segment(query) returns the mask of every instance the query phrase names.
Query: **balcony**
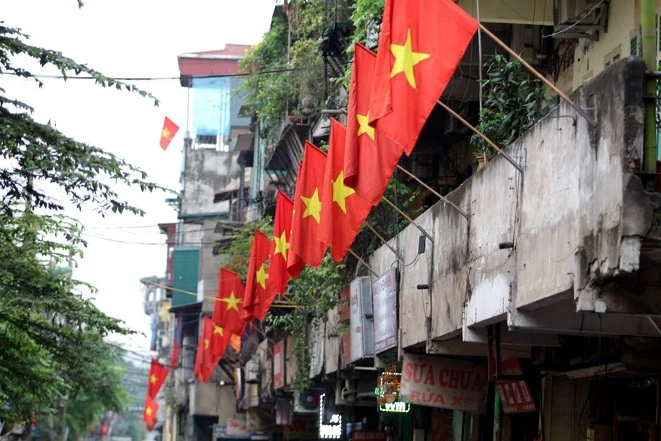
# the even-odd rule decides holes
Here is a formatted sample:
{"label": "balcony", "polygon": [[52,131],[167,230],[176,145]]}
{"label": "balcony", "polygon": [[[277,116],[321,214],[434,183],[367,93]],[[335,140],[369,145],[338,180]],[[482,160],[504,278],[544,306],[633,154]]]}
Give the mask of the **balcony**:
{"label": "balcony", "polygon": [[[411,224],[389,243],[400,248],[406,265],[400,265],[399,318],[402,348],[425,345],[428,352],[450,350],[457,344],[487,342],[487,326],[498,324],[503,331],[503,344],[544,345],[558,344],[552,337],[563,334],[661,336],[653,316],[661,314],[661,303],[657,294],[661,291],[661,231],[658,220],[661,215],[661,195],[645,192],[636,171],[641,162],[643,141],[643,99],[644,63],[636,58],[619,61],[576,91],[571,97],[598,121],[593,127],[567,105],[560,105],[508,149],[508,153],[525,169],[523,175],[499,155],[447,196],[451,201],[471,214],[469,221],[449,205],[439,201],[415,221],[430,236],[420,256],[418,242],[422,232]],[[379,274],[383,274],[397,261],[393,252],[384,245],[371,256],[369,264]]]}

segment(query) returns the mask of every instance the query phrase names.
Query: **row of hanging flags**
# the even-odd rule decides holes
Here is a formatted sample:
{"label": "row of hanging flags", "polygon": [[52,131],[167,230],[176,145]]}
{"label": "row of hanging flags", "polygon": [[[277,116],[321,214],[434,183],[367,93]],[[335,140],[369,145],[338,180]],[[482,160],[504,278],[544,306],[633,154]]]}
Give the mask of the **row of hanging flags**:
{"label": "row of hanging flags", "polygon": [[168,372],[168,368],[160,363],[155,359],[151,359],[151,363],[148,378],[148,385],[146,398],[143,411],[143,419],[148,431],[152,431],[157,421],[157,412],[159,408],[159,405],[156,401],[156,396],[167,378]]}
{"label": "row of hanging flags", "polygon": [[257,229],[252,243],[246,282],[244,286],[238,274],[226,268],[220,268],[218,289],[212,317],[205,317],[196,355],[195,376],[206,383],[232,338],[239,338],[253,319],[263,320],[277,295],[284,294],[290,277],[297,278],[306,265],[317,268],[329,247],[336,262],[344,258],[371,209],[379,203],[402,153],[411,154],[424,124],[451,78],[478,26],[478,22],[450,0],[386,0],[377,55],[356,42],[349,96],[347,127],[332,118],[328,154],[307,141],[299,172],[293,201],[280,191],[277,196],[272,239]]}

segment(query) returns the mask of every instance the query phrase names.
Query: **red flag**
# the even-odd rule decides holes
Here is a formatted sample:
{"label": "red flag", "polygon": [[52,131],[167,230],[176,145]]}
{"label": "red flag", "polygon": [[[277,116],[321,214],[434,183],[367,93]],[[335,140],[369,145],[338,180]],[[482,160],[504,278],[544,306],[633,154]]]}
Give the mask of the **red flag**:
{"label": "red flag", "polygon": [[273,241],[271,248],[271,258],[269,268],[268,288],[267,293],[256,306],[254,312],[254,316],[260,320],[264,319],[276,295],[284,293],[286,289],[290,276],[287,270],[287,263],[291,239],[291,232],[293,205],[293,201],[283,193],[278,191],[276,202],[276,208],[274,220]]}
{"label": "red flag", "polygon": [[174,339],[172,351],[171,362],[171,368],[176,370],[178,363],[179,351],[180,347],[180,343],[182,338],[183,328],[183,317],[180,312],[176,318],[177,322]]}
{"label": "red flag", "polygon": [[267,292],[267,284],[269,276],[267,268],[270,255],[270,242],[267,236],[257,228],[255,231],[251,249],[250,258],[247,275],[246,286],[243,303],[243,314],[245,322],[250,322],[255,315],[255,311],[259,303],[266,300]]}
{"label": "red flag", "polygon": [[223,335],[227,334],[226,338],[228,341],[232,334],[242,335],[244,330],[244,324],[242,304],[245,288],[238,274],[226,268],[221,268],[220,270],[217,295],[214,307],[212,320],[214,325],[222,327],[223,331]]}
{"label": "red flag", "polygon": [[165,366],[161,364],[156,360],[152,358],[151,363],[148,380],[148,397],[154,400],[157,394],[165,380],[168,374],[168,370]]}
{"label": "red flag", "polygon": [[241,337],[235,334],[233,334],[230,340],[230,344],[233,350],[238,354],[241,352]]}
{"label": "red flag", "polygon": [[299,172],[296,184],[292,221],[291,244],[287,267],[289,274],[293,277],[298,277],[306,264],[314,268],[318,267],[325,253],[327,246],[318,239],[318,229],[321,216],[322,183],[326,160],[326,154],[310,143],[306,141],[304,156]]}
{"label": "red flag", "polygon": [[153,429],[157,421],[156,415],[159,408],[159,404],[148,396],[147,395],[145,402],[143,414],[143,419],[146,425],[147,431],[151,432]]}
{"label": "red flag", "polygon": [[[478,27],[478,22],[451,0],[386,0],[379,42],[374,80],[370,104],[370,122],[376,121],[377,136],[384,136],[397,142],[408,155],[413,149],[424,124],[446,87]],[[390,113],[394,114],[392,120],[381,122],[377,121]]]}
{"label": "red flag", "polygon": [[202,333],[198,342],[195,364],[194,376],[205,383],[209,380],[211,374],[218,363],[221,357],[217,356],[211,354],[211,343],[213,336],[214,326],[212,320],[208,317],[204,317]]}
{"label": "red flag", "polygon": [[344,179],[344,168],[346,128],[341,124],[331,117],[331,128],[328,153],[323,181],[321,212],[321,220],[319,230],[319,239],[331,247],[331,254],[334,259],[339,262],[344,258],[371,209],[372,205],[352,188],[346,185]]}
{"label": "red flag", "polygon": [[175,136],[179,128],[177,125],[166,116],[164,119],[163,129],[162,129],[160,141],[160,145],[163,150],[166,150],[174,136]]}
{"label": "red flag", "polygon": [[[402,154],[402,148],[391,140],[378,134],[373,125],[369,125],[370,113],[369,108],[376,58],[375,54],[360,44],[355,43],[354,57],[351,80],[348,109],[346,146],[344,159],[345,183],[373,205],[378,205],[391,177],[397,163]],[[383,117],[384,123],[390,116]]]}

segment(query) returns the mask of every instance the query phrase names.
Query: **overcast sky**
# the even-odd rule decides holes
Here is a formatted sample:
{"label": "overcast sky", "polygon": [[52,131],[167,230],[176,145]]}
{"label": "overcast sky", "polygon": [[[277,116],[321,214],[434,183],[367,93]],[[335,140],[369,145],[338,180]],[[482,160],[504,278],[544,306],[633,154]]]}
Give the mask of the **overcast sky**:
{"label": "overcast sky", "polygon": [[[79,62],[85,63],[107,75],[117,77],[178,77],[177,54],[220,49],[227,43],[256,44],[268,28],[275,0],[86,0],[83,8],[78,10],[76,0],[4,0],[2,20],[10,27],[18,27],[31,36],[31,43],[60,51]],[[42,90],[26,80],[0,76],[0,84],[10,96],[21,99],[36,108],[35,115],[40,122],[52,121],[67,135],[110,151],[147,171],[151,180],[163,186],[178,190],[186,107],[186,91],[177,80],[146,81],[134,83],[157,96],[162,102],[156,109],[150,100],[124,92],[104,89],[87,80],[46,80]],[[145,334],[126,338],[114,338],[132,351],[148,353],[149,321],[142,308],[143,295],[139,281],[142,276],[163,275],[166,261],[165,236],[160,234],[155,224],[176,221],[176,212],[165,204],[166,193],[142,194],[137,191],[126,191],[121,194],[146,211],[146,217],[127,215],[102,218],[92,213],[71,213],[85,224],[89,246],[79,267],[74,270],[74,278],[86,281],[99,288],[94,303],[107,314],[123,320],[130,328]],[[165,114],[182,128],[164,153],[158,145]]]}

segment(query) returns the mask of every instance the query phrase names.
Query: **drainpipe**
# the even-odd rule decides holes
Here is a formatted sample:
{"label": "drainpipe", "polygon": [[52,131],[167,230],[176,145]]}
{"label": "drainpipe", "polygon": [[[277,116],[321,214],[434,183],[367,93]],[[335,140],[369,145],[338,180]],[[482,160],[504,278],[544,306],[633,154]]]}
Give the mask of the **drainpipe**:
{"label": "drainpipe", "polygon": [[[655,113],[656,101],[649,97],[656,97],[656,80],[647,78],[645,88],[645,109],[644,141],[643,170],[646,173],[657,173],[657,151],[656,128],[656,115]],[[653,71],[657,69],[656,56],[655,0],[641,0],[641,23],[642,51],[645,63],[648,71]],[[648,190],[656,191],[656,175],[653,174],[649,184]]]}

